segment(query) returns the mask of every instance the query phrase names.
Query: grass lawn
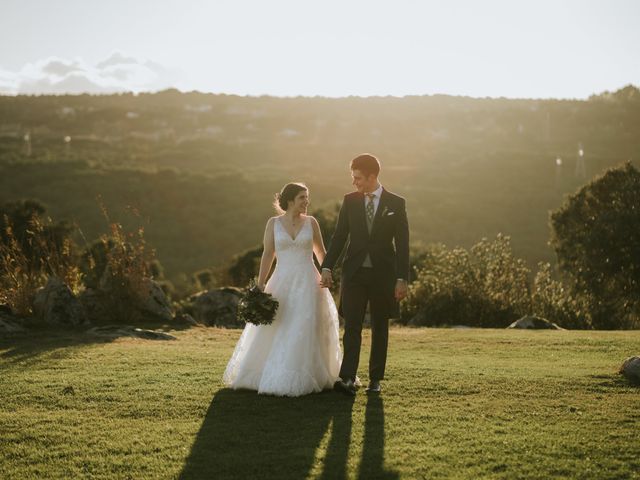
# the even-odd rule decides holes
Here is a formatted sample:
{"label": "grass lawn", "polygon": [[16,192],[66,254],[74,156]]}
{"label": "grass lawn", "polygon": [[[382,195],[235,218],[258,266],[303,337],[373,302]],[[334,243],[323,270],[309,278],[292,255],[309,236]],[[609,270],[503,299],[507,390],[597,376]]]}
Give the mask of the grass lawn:
{"label": "grass lawn", "polygon": [[[640,479],[640,388],[631,386],[615,372],[625,357],[640,354],[640,332],[513,331],[505,330],[392,328],[387,374],[382,395],[369,397],[361,391],[354,400],[330,391],[300,398],[277,398],[223,388],[220,378],[240,331],[196,328],[174,332],[178,341],[154,341],[123,338],[107,342],[82,334],[60,334],[42,331],[28,337],[0,338],[0,479],[82,478],[131,479],[160,478],[270,478],[274,479],[339,478],[461,478],[548,479],[553,478]],[[367,331],[360,370],[365,384],[369,339]]]}

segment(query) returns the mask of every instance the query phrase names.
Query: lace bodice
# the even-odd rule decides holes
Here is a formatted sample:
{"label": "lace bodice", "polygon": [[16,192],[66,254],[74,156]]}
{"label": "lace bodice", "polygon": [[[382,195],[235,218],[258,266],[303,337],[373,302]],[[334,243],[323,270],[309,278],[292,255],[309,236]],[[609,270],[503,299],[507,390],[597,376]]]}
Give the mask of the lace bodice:
{"label": "lace bodice", "polygon": [[280,217],[275,218],[274,233],[274,239],[277,262],[277,266],[292,266],[301,263],[309,263],[313,255],[313,230],[310,217],[305,218],[304,223],[294,240],[289,234],[282,223]]}

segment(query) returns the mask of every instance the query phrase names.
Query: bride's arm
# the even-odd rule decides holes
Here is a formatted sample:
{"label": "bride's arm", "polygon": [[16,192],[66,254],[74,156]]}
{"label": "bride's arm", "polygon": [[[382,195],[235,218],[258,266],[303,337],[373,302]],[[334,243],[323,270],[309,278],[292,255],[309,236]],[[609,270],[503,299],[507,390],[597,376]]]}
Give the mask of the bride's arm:
{"label": "bride's arm", "polygon": [[314,217],[310,217],[313,229],[313,250],[320,265],[323,262],[326,254],[326,250],[324,245],[321,231],[319,225],[317,221]]}
{"label": "bride's arm", "polygon": [[266,225],[263,243],[263,251],[261,259],[258,280],[258,286],[263,292],[265,287],[267,278],[274,260],[275,256],[274,233],[274,218],[270,218]]}

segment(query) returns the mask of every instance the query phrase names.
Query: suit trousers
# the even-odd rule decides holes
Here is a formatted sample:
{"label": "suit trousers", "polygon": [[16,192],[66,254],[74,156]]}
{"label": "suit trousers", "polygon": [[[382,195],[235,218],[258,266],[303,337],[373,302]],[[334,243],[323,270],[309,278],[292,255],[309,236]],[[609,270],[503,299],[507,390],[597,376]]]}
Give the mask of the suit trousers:
{"label": "suit trousers", "polygon": [[343,360],[339,376],[344,380],[350,379],[354,380],[357,372],[361,347],[363,323],[367,305],[369,302],[371,321],[372,339],[369,363],[369,380],[382,380],[384,376],[387,355],[389,322],[387,311],[388,302],[384,302],[384,298],[389,295],[388,287],[379,283],[374,276],[373,268],[367,267],[360,267],[350,279],[343,280],[341,297],[342,301],[341,307],[345,322],[343,342]]}

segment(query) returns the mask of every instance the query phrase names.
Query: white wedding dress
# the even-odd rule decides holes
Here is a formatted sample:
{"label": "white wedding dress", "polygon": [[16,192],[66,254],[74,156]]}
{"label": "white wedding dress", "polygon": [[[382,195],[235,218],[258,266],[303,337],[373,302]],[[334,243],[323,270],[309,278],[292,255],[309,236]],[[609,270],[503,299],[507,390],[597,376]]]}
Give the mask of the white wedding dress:
{"label": "white wedding dress", "polygon": [[281,223],[280,218],[275,218],[274,239],[277,262],[275,270],[266,285],[265,292],[272,294],[280,303],[272,325],[261,325],[247,324],[237,344],[223,376],[224,383],[231,388],[256,390],[260,393],[284,396],[298,396],[331,388],[338,377],[341,358],[337,309],[328,289],[319,287],[320,276],[313,262],[313,231],[310,218],[306,218],[296,238],[292,238]]}

